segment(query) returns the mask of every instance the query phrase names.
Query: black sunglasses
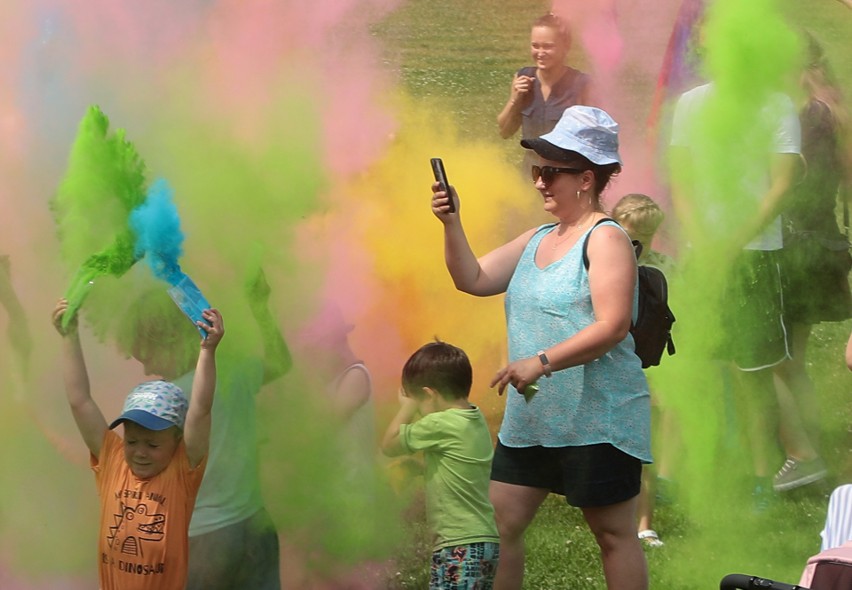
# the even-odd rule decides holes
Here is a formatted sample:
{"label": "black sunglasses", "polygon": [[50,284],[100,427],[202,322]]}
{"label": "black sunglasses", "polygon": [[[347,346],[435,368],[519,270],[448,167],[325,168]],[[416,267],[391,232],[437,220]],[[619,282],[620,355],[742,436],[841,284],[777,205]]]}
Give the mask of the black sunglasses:
{"label": "black sunglasses", "polygon": [[531,168],[532,181],[537,182],[540,177],[546,186],[551,184],[557,174],[578,174],[583,172],[584,170],[575,168],[563,167],[543,166],[533,165]]}

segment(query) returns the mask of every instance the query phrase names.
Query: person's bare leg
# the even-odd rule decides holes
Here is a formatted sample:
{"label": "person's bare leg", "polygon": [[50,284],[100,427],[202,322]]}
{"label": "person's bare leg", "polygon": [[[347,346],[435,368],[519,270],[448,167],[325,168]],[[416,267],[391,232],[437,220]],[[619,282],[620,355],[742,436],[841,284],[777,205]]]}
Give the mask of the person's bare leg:
{"label": "person's bare leg", "polygon": [[637,498],[638,531],[653,530],[653,513],[655,505],[655,488],[654,481],[656,477],[655,469],[649,465],[643,466],[640,494]]}
{"label": "person's bare leg", "polygon": [[755,476],[759,478],[767,478],[774,474],[769,465],[773,459],[773,440],[777,431],[777,398],[774,386],[772,369],[762,369],[754,371],[737,371],[737,388],[735,392],[736,400],[741,409],[742,424],[745,428],[750,448]]}
{"label": "person's bare leg", "polygon": [[608,590],[648,590],[648,571],[644,553],[637,537],[637,531],[635,523],[637,496],[627,501],[607,506],[582,509],[585,518],[600,548],[602,563]]}
{"label": "person's bare leg", "polygon": [[672,408],[662,407],[659,410],[660,435],[658,439],[661,443],[658,450],[654,450],[655,466],[656,473],[658,477],[666,479],[671,479],[672,475],[676,468],[675,463],[681,441],[679,426],[676,413]]}
{"label": "person's bare leg", "polygon": [[805,360],[807,345],[811,331],[811,324],[794,324],[791,328],[793,349],[793,358],[775,367],[775,383],[779,406],[779,433],[787,456],[800,461],[815,460],[819,455],[818,451],[820,428],[819,409],[813,383],[807,372]]}
{"label": "person's bare leg", "polygon": [[546,489],[528,487],[492,481],[490,485],[490,498],[495,510],[495,517],[500,539],[500,556],[493,588],[497,590],[520,590],[523,582],[525,554],[524,535],[527,528],[532,521],[538,509],[549,493]]}
{"label": "person's bare leg", "polygon": [[[653,531],[653,514],[655,507],[656,493],[657,465],[653,464],[643,465],[641,479],[641,486],[637,504],[638,531]],[[665,414],[659,406],[659,400],[652,391],[651,418],[652,427],[654,434],[662,429],[661,416]],[[647,539],[645,543],[651,546],[656,542],[652,539]],[[654,456],[658,456],[657,448],[653,448]]]}

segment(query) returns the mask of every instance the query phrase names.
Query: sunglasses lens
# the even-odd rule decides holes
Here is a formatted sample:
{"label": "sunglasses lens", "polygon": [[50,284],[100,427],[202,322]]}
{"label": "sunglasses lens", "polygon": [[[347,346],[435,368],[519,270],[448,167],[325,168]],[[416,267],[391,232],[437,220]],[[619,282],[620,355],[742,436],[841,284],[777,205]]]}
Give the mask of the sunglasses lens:
{"label": "sunglasses lens", "polygon": [[555,175],[553,168],[548,166],[540,167],[542,166],[533,165],[531,169],[533,182],[537,182],[540,177],[545,185],[549,185],[552,181]]}

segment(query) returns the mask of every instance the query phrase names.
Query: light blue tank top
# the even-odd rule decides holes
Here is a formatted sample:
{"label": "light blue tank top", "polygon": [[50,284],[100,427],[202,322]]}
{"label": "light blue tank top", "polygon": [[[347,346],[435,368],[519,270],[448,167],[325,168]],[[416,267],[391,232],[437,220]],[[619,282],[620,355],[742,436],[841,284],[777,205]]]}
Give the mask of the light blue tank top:
{"label": "light blue tank top", "polygon": [[[644,462],[650,462],[650,406],[648,388],[639,358],[635,355],[633,338],[629,333],[626,338],[603,356],[586,364],[554,372],[552,378],[539,379],[540,390],[529,403],[510,386],[499,436],[500,442],[509,447],[561,447],[609,443]],[[536,352],[565,340],[594,321],[588,275],[582,259],[583,242],[592,229],[586,231],[562,258],[541,269],[535,264],[535,254],[544,235],[553,230],[555,223],[540,227],[527,244],[506,291],[505,306],[507,321],[509,360],[534,356]]]}

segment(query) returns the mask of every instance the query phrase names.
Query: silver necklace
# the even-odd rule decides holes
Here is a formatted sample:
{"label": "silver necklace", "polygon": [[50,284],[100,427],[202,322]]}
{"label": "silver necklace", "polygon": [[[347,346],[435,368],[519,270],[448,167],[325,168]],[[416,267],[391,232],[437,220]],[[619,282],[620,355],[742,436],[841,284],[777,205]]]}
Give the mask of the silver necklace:
{"label": "silver necklace", "polygon": [[583,225],[582,222],[575,225],[568,225],[568,227],[573,229],[566,230],[561,240],[556,240],[552,245],[552,250],[557,250],[558,246],[567,241],[578,229],[582,229]]}

